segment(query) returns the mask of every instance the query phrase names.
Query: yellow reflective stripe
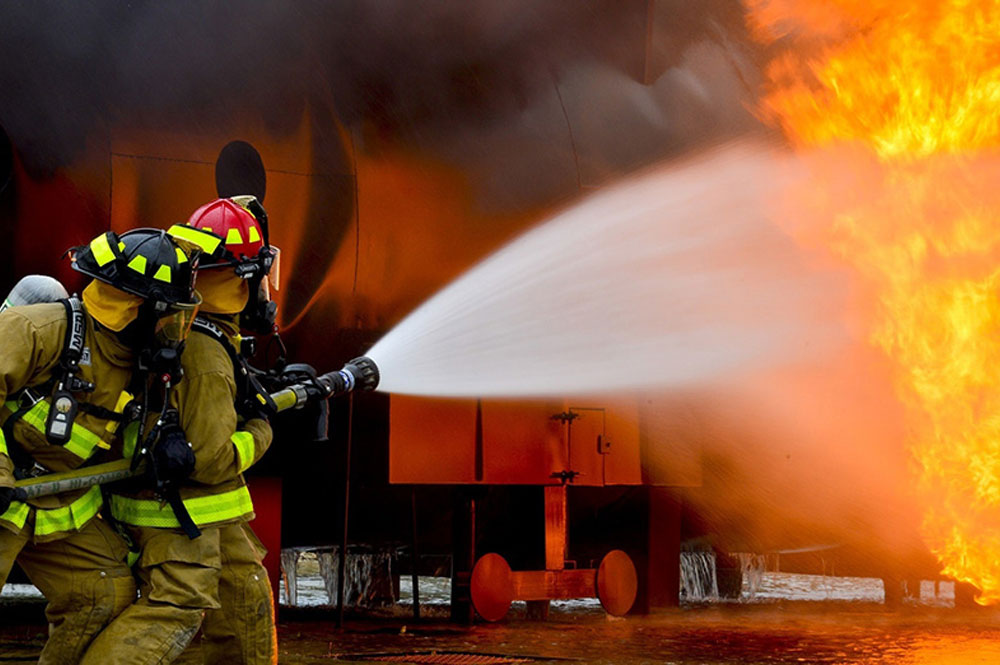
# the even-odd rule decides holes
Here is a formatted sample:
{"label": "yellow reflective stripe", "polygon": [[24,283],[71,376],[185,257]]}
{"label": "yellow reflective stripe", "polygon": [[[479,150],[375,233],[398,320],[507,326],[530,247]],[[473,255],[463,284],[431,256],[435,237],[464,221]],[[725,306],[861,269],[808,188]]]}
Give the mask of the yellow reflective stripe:
{"label": "yellow reflective stripe", "polygon": [[5,436],[1,428],[0,430],[0,454],[7,455],[9,456],[8,449],[6,443]]}
{"label": "yellow reflective stripe", "polygon": [[200,230],[194,227],[179,224],[175,224],[168,229],[168,233],[172,236],[185,240],[194,244],[200,248],[207,254],[214,254],[223,240],[219,237],[208,229]]}
{"label": "yellow reflective stripe", "polygon": [[28,504],[15,501],[11,503],[7,511],[0,515],[0,520],[8,522],[14,525],[18,529],[23,528],[28,516],[30,508]]}
{"label": "yellow reflective stripe", "polygon": [[171,279],[171,269],[167,264],[162,264],[155,273],[153,277],[154,279],[168,283],[170,283]]}
{"label": "yellow reflective stripe", "polygon": [[33,426],[40,431],[44,432],[46,419],[48,414],[48,403],[42,399],[34,405],[26,412],[22,416],[22,420]]}
{"label": "yellow reflective stripe", "polygon": [[238,228],[232,227],[227,231],[226,242],[227,245],[232,244],[243,244],[243,239]]}
{"label": "yellow reflective stripe", "polygon": [[2,410],[0,414],[0,425],[4,422],[14,413],[19,409],[19,403],[15,400],[9,400],[4,403]]}
{"label": "yellow reflective stripe", "polygon": [[139,423],[134,420],[126,425],[123,435],[123,456],[126,458],[131,458],[134,453],[138,437]]}
{"label": "yellow reflective stripe", "polygon": [[252,433],[245,431],[237,431],[230,437],[236,449],[239,462],[239,473],[243,472],[253,464],[255,448]]}
{"label": "yellow reflective stripe", "polygon": [[[83,460],[87,459],[93,454],[95,447],[108,447],[98,435],[75,422],[71,428],[70,439],[63,447]],[[49,411],[49,403],[45,400],[40,400],[22,416],[23,421],[44,434]]]}
{"label": "yellow reflective stripe", "polygon": [[[189,498],[182,500],[193,521],[199,525],[203,525],[238,518],[252,512],[253,507],[248,488],[244,486],[221,494]],[[137,499],[112,494],[111,499],[112,513],[117,520],[135,526],[166,528],[179,528],[180,525],[170,506],[157,500]]]}
{"label": "yellow reflective stripe", "polygon": [[110,245],[107,234],[104,234],[91,241],[90,248],[92,255],[99,266],[102,267],[115,259],[115,254]]}
{"label": "yellow reflective stripe", "polygon": [[260,241],[261,237],[256,226],[251,226],[248,232],[248,242],[252,243]]}
{"label": "yellow reflective stripe", "polygon": [[147,262],[146,257],[141,255],[137,255],[126,265],[130,268],[141,274],[145,275],[146,270],[147,266]]}
{"label": "yellow reflective stripe", "polygon": [[179,248],[175,248],[176,255],[178,264],[182,264],[188,261],[188,258],[184,251]]}
{"label": "yellow reflective stripe", "polygon": [[[122,414],[129,403],[134,399],[133,395],[126,390],[123,390],[120,394],[113,412],[118,414]],[[108,436],[108,440],[117,432],[120,422],[115,420],[109,420],[105,427],[105,432]]]}
{"label": "yellow reflective stripe", "polygon": [[64,531],[79,530],[98,513],[102,504],[102,494],[99,486],[93,486],[87,493],[67,506],[53,509],[37,509],[34,532],[36,536],[43,536]]}

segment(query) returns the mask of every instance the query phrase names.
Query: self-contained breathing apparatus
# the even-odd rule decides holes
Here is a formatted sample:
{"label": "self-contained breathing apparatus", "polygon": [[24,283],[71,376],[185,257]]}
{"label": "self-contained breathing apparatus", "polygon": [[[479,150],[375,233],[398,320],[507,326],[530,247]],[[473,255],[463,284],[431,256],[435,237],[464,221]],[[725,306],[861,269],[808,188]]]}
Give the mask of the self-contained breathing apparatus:
{"label": "self-contained breathing apparatus", "polygon": [[[50,472],[23,452],[13,436],[13,426],[40,401],[49,398],[49,406],[44,428],[45,439],[52,445],[64,446],[70,441],[73,425],[81,406],[73,392],[93,392],[95,385],[77,376],[81,362],[87,349],[85,345],[86,325],[85,312],[82,302],[75,295],[58,300],[66,310],[67,324],[62,351],[57,365],[58,369],[51,379],[40,385],[28,387],[11,396],[18,407],[5,421],[3,427],[7,439],[14,443],[9,447],[17,478],[35,477]],[[106,419],[102,411],[95,416]]]}
{"label": "self-contained breathing apparatus", "polygon": [[56,381],[51,397],[51,403],[45,427],[45,435],[47,440],[54,445],[65,445],[69,440],[72,426],[79,409],[79,403],[73,395],[74,392],[91,392],[96,388],[93,384],[83,380],[76,376],[85,349],[84,345],[86,325],[82,303],[78,297],[74,296],[60,301],[67,312],[67,326],[63,351],[59,363],[61,375]]}
{"label": "self-contained breathing apparatus", "polygon": [[[76,295],[59,300],[67,312],[67,325],[63,346],[55,373],[49,380],[39,385],[26,387],[10,397],[17,406],[3,424],[4,435],[11,443],[9,450],[17,478],[36,477],[50,473],[49,469],[36,462],[21,448],[13,434],[14,425],[43,400],[48,400],[48,410],[44,423],[44,436],[49,444],[66,447],[71,441],[74,423],[79,413],[84,412],[98,419],[108,421],[107,430],[113,433],[124,419],[123,413],[129,396],[127,392],[123,393],[115,410],[110,410],[93,404],[79,402],[74,393],[93,392],[95,385],[77,376],[82,362],[86,362],[89,350],[86,346],[86,315],[82,301]],[[100,440],[96,446],[106,449],[110,447],[105,441]]]}

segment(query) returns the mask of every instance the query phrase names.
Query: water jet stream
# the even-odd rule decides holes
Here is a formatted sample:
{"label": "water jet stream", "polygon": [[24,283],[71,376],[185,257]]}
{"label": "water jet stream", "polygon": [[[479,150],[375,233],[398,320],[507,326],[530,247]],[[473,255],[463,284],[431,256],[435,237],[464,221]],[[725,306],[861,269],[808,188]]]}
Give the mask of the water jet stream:
{"label": "water jet stream", "polygon": [[528,232],[477,265],[410,314],[367,353],[383,372],[379,391],[440,396],[559,396],[708,382],[733,373],[820,355],[846,339],[838,319],[843,291],[833,275],[807,267],[802,250],[769,221],[769,205],[796,174],[792,158],[756,142],[740,141],[658,168],[593,195]]}

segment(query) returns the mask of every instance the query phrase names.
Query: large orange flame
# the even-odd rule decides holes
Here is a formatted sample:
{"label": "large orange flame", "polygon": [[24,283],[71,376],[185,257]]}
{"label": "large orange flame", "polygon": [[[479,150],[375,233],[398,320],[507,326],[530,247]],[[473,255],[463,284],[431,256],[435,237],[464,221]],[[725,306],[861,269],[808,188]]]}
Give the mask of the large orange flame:
{"label": "large orange flame", "polygon": [[1000,145],[1000,4],[992,0],[745,0],[752,29],[775,53],[768,70],[769,88],[763,99],[761,114],[777,123],[794,146],[821,155],[820,177],[811,182],[814,203],[813,215],[824,223],[823,237],[836,254],[857,268],[877,302],[868,321],[871,341],[885,351],[895,367],[896,388],[909,413],[909,432],[919,493],[926,506],[923,528],[925,539],[942,564],[944,574],[978,587],[980,604],[1000,603],[1000,362],[1000,194],[1000,173],[996,152]]}

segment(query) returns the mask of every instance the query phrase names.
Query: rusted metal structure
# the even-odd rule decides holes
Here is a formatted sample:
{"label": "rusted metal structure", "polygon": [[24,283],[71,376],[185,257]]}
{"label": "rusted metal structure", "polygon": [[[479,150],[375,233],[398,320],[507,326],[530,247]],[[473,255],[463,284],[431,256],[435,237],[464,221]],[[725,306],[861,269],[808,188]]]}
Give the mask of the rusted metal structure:
{"label": "rusted metal structure", "polygon": [[[461,540],[454,543],[453,602],[456,608],[469,599],[479,615],[492,621],[502,618],[513,599],[537,604],[542,613],[553,598],[598,597],[609,613],[622,616],[632,608],[638,588],[635,566],[629,556],[610,543],[597,568],[571,559],[568,553],[568,495],[571,488],[684,484],[684,478],[652,478],[644,470],[655,467],[647,458],[650,440],[643,441],[638,406],[634,400],[581,400],[561,403],[447,400],[395,397],[390,404],[389,478],[394,484],[531,485],[542,487],[544,570],[513,571],[501,554],[475,552],[476,510],[474,500],[465,503],[465,528],[471,535],[469,548],[463,551]],[[646,592],[652,583],[659,597],[677,598],[676,578],[651,578],[650,571],[679,569],[680,511],[675,511],[664,520],[660,512],[648,526],[660,555],[646,559],[651,570],[642,572]],[[462,561],[472,564],[471,570],[458,565]]]}

